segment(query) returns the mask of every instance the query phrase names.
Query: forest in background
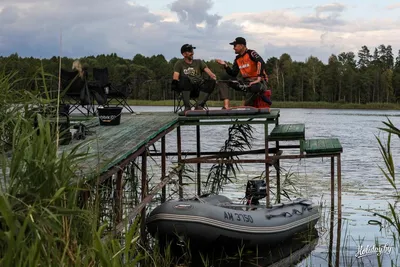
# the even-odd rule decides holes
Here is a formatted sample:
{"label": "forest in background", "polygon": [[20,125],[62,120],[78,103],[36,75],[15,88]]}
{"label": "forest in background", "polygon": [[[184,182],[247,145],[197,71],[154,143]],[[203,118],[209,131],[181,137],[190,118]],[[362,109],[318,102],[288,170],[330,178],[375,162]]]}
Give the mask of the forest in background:
{"label": "forest in background", "polygon": [[[264,58],[274,101],[290,101],[307,102],[320,101],[335,103],[354,103],[358,104],[371,103],[398,103],[400,99],[400,50],[395,54],[392,50],[392,45],[382,45],[371,49],[363,45],[357,54],[350,52],[343,52],[337,55],[332,54],[326,64],[316,57],[310,56],[303,62],[292,60],[290,55],[285,53],[278,57]],[[89,79],[92,79],[91,67],[108,68],[111,82],[116,85],[129,85],[133,87],[131,99],[152,101],[173,99],[173,94],[170,89],[173,67],[177,57],[168,61],[163,55],[155,55],[147,57],[137,53],[132,59],[123,58],[114,53],[107,55],[90,56],[79,58],[83,65],[89,67]],[[16,53],[6,57],[0,57],[0,66],[6,73],[17,72],[14,78],[19,80],[19,89],[26,89],[33,88],[33,82],[38,75],[38,71],[42,67],[50,76],[46,78],[46,83],[50,88],[57,89],[58,80],[59,57],[54,56],[48,59],[40,59],[32,57],[21,57]],[[226,78],[224,69],[213,60],[204,62],[216,73],[218,79]],[[71,70],[74,58],[62,57],[61,62],[64,69]],[[242,93],[232,92],[232,100],[241,100]],[[219,100],[219,91],[217,88],[209,100]]]}

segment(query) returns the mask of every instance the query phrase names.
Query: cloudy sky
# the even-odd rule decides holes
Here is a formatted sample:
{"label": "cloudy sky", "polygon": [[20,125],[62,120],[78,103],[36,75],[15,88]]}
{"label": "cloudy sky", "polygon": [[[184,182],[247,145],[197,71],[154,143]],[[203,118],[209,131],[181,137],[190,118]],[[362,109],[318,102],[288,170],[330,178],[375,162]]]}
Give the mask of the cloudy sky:
{"label": "cloudy sky", "polygon": [[282,53],[289,53],[294,60],[303,61],[311,54],[326,62],[330,54],[345,51],[358,51],[365,43],[371,50],[381,44],[392,45],[395,55],[400,48],[400,2],[388,0],[375,1],[369,0],[356,0],[337,2],[318,0],[284,0],[279,1],[263,0],[145,0],[139,1],[107,0],[0,0],[0,55],[5,56],[16,52],[22,56],[49,57],[60,54],[60,33],[62,33],[62,55],[76,58],[89,55],[105,54],[115,52],[122,57],[131,58],[138,53],[148,56],[161,53],[168,59],[175,56],[180,57],[180,46],[185,43],[190,43],[197,47],[195,56],[206,60],[220,58],[231,61],[234,56],[232,48],[228,43],[238,36],[247,38],[249,48],[255,49],[266,59],[273,56],[279,57]]}

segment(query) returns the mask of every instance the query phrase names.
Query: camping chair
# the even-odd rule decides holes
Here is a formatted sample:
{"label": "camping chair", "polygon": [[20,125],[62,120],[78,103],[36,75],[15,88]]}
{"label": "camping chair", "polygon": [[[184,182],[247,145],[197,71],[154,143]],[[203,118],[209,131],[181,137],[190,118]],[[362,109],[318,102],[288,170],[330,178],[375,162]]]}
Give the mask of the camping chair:
{"label": "camping chair", "polygon": [[[93,99],[92,95],[89,92],[87,84],[86,79],[80,79],[78,71],[68,71],[61,68],[61,85],[62,91],[65,91],[65,95],[63,95],[62,100],[62,104],[69,104],[70,107],[68,116],[75,110],[79,110],[83,115],[89,115],[90,113],[94,114]],[[82,107],[86,112],[80,109]]]}
{"label": "camping chair", "polygon": [[122,105],[124,107],[131,113],[135,113],[134,112],[127,102],[128,97],[130,96],[131,92],[130,88],[127,86],[122,85],[120,86],[116,86],[112,85],[109,81],[109,76],[108,69],[107,67],[105,68],[93,68],[93,77],[96,81],[100,83],[100,87],[104,88],[107,98],[105,106],[109,106],[112,100],[114,100],[117,102],[116,106]]}
{"label": "camping chair", "polygon": [[[174,113],[177,113],[184,110],[184,106],[183,97],[182,91],[173,91],[174,103]],[[193,90],[190,95],[190,106],[191,108],[195,108],[197,103],[197,100],[199,96],[199,90],[197,89],[198,90]],[[207,103],[206,103],[204,108],[207,109],[208,109]]]}
{"label": "camping chair", "polygon": [[[173,91],[174,105],[174,113],[177,113],[184,110],[183,94],[182,91]],[[194,89],[196,90],[191,91],[190,98],[190,108],[195,108],[197,104],[198,98],[200,93],[199,88]],[[208,110],[208,106],[206,102],[204,108],[204,109]]]}

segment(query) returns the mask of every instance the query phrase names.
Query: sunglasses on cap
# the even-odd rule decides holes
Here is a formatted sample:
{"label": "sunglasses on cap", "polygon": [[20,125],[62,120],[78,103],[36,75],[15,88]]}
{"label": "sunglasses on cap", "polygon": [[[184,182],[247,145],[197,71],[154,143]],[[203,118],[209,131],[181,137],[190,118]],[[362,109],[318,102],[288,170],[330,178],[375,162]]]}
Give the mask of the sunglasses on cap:
{"label": "sunglasses on cap", "polygon": [[182,46],[181,49],[181,53],[188,52],[193,52],[194,49],[196,49],[196,47],[194,47],[190,44],[186,44]]}

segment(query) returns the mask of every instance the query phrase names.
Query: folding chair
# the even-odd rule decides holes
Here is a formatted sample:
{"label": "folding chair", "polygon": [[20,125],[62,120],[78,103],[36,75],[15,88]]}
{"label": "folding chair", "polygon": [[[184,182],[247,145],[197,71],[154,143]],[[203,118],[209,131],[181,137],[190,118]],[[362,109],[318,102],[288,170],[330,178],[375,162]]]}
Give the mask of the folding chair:
{"label": "folding chair", "polygon": [[117,102],[116,106],[122,105],[124,107],[131,113],[134,113],[133,109],[131,108],[127,102],[127,100],[131,93],[131,89],[127,86],[123,85],[119,86],[112,85],[109,81],[109,76],[108,69],[107,67],[105,68],[93,68],[93,76],[96,81],[99,82],[101,87],[104,88],[107,97],[106,106],[109,106],[112,100],[118,101]]}
{"label": "folding chair", "polygon": [[[68,115],[69,115],[75,110],[79,110],[83,115],[87,115],[94,114],[93,97],[89,92],[86,80],[79,77],[79,71],[68,71],[61,68],[61,85],[62,89],[65,93],[62,98],[62,104],[69,104],[70,107]],[[86,114],[79,108],[81,107],[86,110]]]}
{"label": "folding chair", "polygon": [[[184,110],[183,94],[182,91],[178,92],[179,91],[173,91],[174,93],[173,98],[174,96],[174,113],[177,113]],[[195,90],[191,92],[190,97],[190,107],[192,108],[196,107],[198,96],[199,98],[199,90]],[[206,109],[208,109],[207,102],[204,107]]]}
{"label": "folding chair", "polygon": [[[181,91],[174,91],[173,95],[174,99],[174,113],[177,113],[184,110],[184,108],[183,95]],[[190,108],[194,108],[197,105],[200,92],[200,89],[197,85],[196,89],[191,91],[190,98]],[[209,79],[208,74],[207,75],[203,75],[204,81],[205,81]],[[204,109],[208,110],[208,106],[205,102]]]}

